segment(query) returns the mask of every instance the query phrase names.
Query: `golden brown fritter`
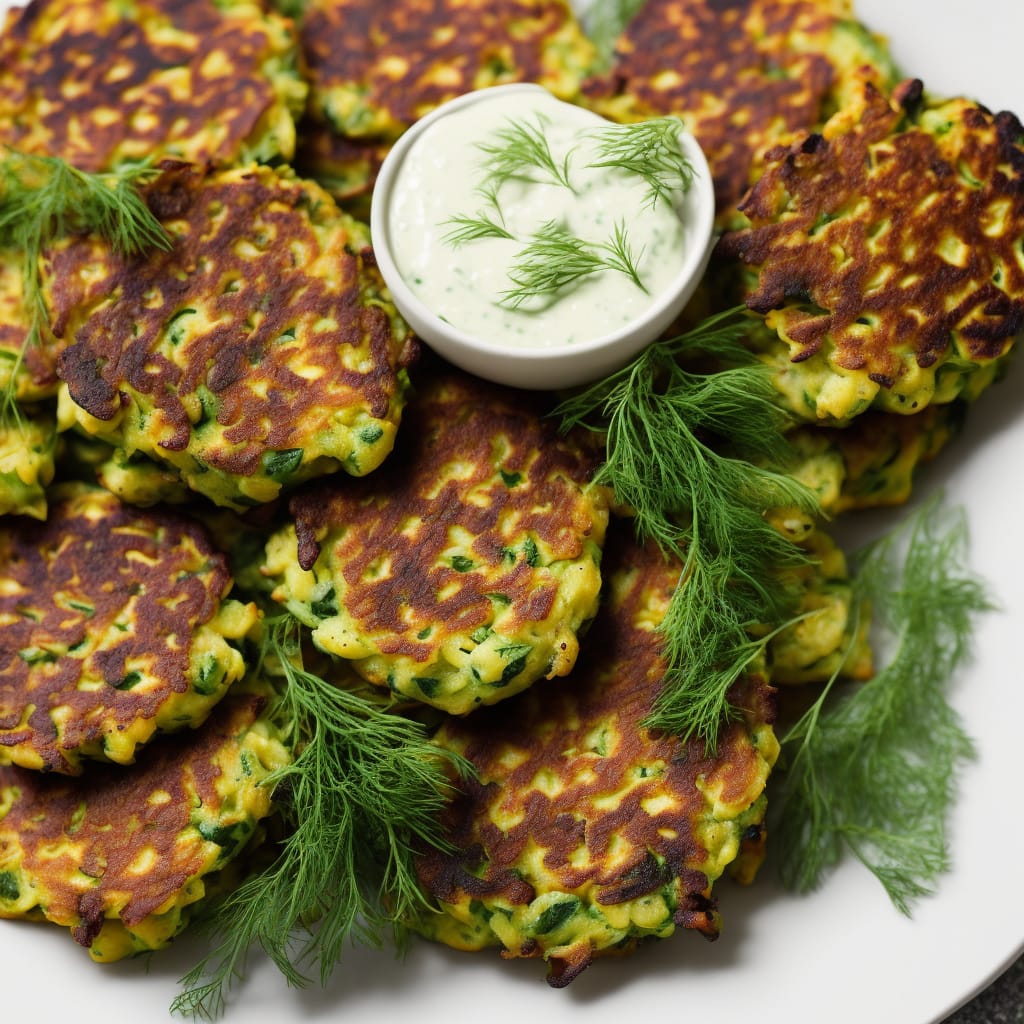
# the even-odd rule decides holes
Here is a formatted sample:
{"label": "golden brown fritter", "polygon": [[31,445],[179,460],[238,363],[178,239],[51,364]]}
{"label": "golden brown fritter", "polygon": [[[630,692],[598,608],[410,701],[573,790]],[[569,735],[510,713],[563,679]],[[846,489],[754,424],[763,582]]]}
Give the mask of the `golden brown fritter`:
{"label": "golden brown fritter", "polygon": [[658,627],[677,581],[681,566],[667,563],[654,547],[642,550],[624,537],[610,537],[605,561],[608,592],[573,674],[555,688],[533,689],[505,705],[443,724],[435,742],[468,758],[478,774],[447,807],[442,820],[453,851],[426,853],[417,864],[422,885],[442,913],[424,913],[414,924],[423,934],[464,950],[500,946],[505,957],[544,957],[554,986],[566,985],[598,955],[632,950],[642,937],[665,937],[681,926],[716,938],[720,924],[711,885],[744,848],[746,877],[750,877],[763,831],[764,785],[779,748],[770,724],[774,709],[770,688],[755,674],[735,686],[730,697],[742,714],[724,729],[715,755],[699,740],[686,741],[647,730],[642,723],[652,710],[665,670]]}
{"label": "golden brown fritter", "polygon": [[11,13],[0,41],[0,142],[26,152],[59,156],[86,171],[108,170],[125,161],[167,156],[199,162],[232,163],[252,159],[290,161],[295,150],[294,116],[302,111],[306,90],[296,68],[297,42],[290,22],[254,3],[206,0],[36,0]]}
{"label": "golden brown fritter", "polygon": [[569,5],[563,0],[404,0],[384,5],[371,0],[312,0],[303,17],[299,33],[311,80],[310,111],[343,135],[395,140],[413,122],[444,101],[482,87],[520,81],[540,82],[561,98],[572,99],[593,56],[592,48],[582,35]]}
{"label": "golden brown fritter", "polygon": [[795,133],[810,130],[824,122],[863,74],[885,86],[896,80],[891,61],[880,41],[852,19],[849,0],[647,0],[620,39],[612,69],[585,85],[586,102],[611,119],[630,121],[675,114],[700,143],[712,169],[719,212],[726,217],[756,176],[764,150]]}
{"label": "golden brown fritter", "polygon": [[170,251],[123,259],[95,236],[71,239],[47,254],[47,281],[54,333],[67,344],[58,361],[61,378],[60,426],[96,435],[130,457],[136,452],[174,468],[189,487],[223,506],[242,508],[274,499],[282,487],[339,469],[358,476],[375,469],[391,450],[405,395],[404,367],[416,349],[387,298],[366,243],[365,229],[342,213],[319,186],[261,166],[205,174],[194,166],[167,162],[160,177],[145,189],[145,199],[174,241]]}
{"label": "golden brown fritter", "polygon": [[322,649],[352,661],[361,676],[403,695],[460,714],[508,697],[541,678],[565,675],[576,660],[578,631],[595,613],[600,583],[599,561],[608,514],[608,492],[587,484],[597,464],[598,452],[576,437],[560,438],[541,397],[504,389],[451,370],[430,379],[418,390],[396,452],[379,472],[357,484],[325,482],[294,496],[289,507],[295,524],[280,531],[268,545],[265,572],[276,585],[274,595],[313,629],[313,641]]}
{"label": "golden brown fritter", "polygon": [[154,732],[199,725],[245,668],[236,646],[257,621],[256,607],[225,599],[231,584],[224,557],[214,550],[202,528],[192,520],[166,512],[132,510],[104,491],[83,485],[69,485],[52,505],[46,523],[14,517],[3,520],[0,532],[0,762],[68,774],[80,773],[84,757],[128,763]]}
{"label": "golden brown fritter", "polygon": [[167,945],[186,924],[193,905],[204,896],[206,882],[244,848],[271,809],[271,788],[260,784],[272,770],[288,764],[289,756],[272,726],[260,716],[264,700],[254,696],[233,696],[225,700],[202,729],[184,738],[165,739],[149,747],[132,769],[98,765],[80,779],[67,779],[10,767],[0,768],[0,917],[50,921],[70,929],[73,938],[97,960],[106,961]]}
{"label": "golden brown fritter", "polygon": [[967,99],[933,100],[924,95],[920,81],[901,84],[890,102],[869,84],[855,103],[832,118],[822,131],[771,153],[767,170],[741,206],[752,227],[726,236],[720,249],[750,265],[757,277],[746,304],[766,317],[767,329],[777,337],[768,354],[778,370],[778,386],[798,417],[843,423],[870,407],[911,414],[931,404],[973,397],[994,378],[998,364],[1024,326],[1024,128],[1012,113],[993,114]]}
{"label": "golden brown fritter", "polygon": [[311,0],[301,23],[301,42],[310,80],[308,115],[302,125],[297,165],[321,182],[342,202],[370,194],[381,162],[392,144],[413,122],[443,102],[479,88],[522,81],[539,82],[563,100],[577,99],[581,82],[592,66],[596,55],[566,0],[402,0],[384,5],[371,0]]}

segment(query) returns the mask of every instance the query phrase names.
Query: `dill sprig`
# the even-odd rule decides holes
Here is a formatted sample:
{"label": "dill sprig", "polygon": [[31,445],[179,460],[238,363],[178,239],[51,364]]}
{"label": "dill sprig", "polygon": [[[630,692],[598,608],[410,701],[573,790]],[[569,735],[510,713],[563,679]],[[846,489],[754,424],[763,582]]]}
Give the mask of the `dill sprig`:
{"label": "dill sprig", "polygon": [[96,232],[119,253],[128,256],[138,255],[153,248],[168,249],[171,241],[138,192],[138,186],[158,172],[147,163],[133,164],[108,174],[94,174],[81,171],[58,157],[31,155],[8,149],[0,164],[0,246],[20,254],[23,302],[28,319],[26,336],[0,400],[0,423],[12,414],[16,416],[16,378],[26,349],[39,344],[49,319],[42,288],[40,258],[44,249],[61,237],[80,232]]}
{"label": "dill sprig", "polygon": [[860,559],[855,579],[855,597],[869,601],[877,624],[894,644],[888,662],[871,680],[836,699],[833,679],[783,738],[782,788],[772,799],[779,818],[772,835],[784,882],[800,891],[814,889],[847,849],[875,874],[900,912],[909,913],[911,901],[932,892],[936,878],[950,865],[945,828],[954,797],[957,768],[972,755],[972,745],[946,695],[952,675],[968,654],[974,616],[991,607],[982,584],[965,569],[967,532],[964,514],[943,510],[933,499],[901,527],[871,546]]}
{"label": "dill sprig", "polygon": [[521,178],[535,182],[561,186],[573,191],[569,176],[570,150],[561,163],[555,160],[544,132],[544,126],[548,119],[538,112],[535,123],[520,119],[510,119],[494,133],[494,141],[482,142],[476,146],[486,155],[482,165],[486,175],[485,184],[497,187],[510,179]]}
{"label": "dill sprig", "polygon": [[486,238],[498,238],[511,239],[515,238],[504,226],[491,218],[484,211],[479,211],[475,216],[457,215],[448,219],[444,223],[451,226],[450,230],[442,237],[447,244],[457,247],[466,243]]}
{"label": "dill sprig", "polygon": [[683,152],[680,141],[681,123],[676,117],[665,117],[628,124],[615,125],[601,130],[595,134],[601,159],[591,162],[587,166],[598,168],[615,168],[642,178],[648,185],[646,204],[653,208],[660,201],[671,202],[673,193],[686,191],[692,181],[693,169]]}
{"label": "dill sprig", "polygon": [[591,242],[573,235],[555,221],[548,221],[535,232],[526,246],[516,254],[508,273],[515,287],[502,292],[501,303],[515,309],[529,299],[553,296],[563,289],[579,282],[582,278],[607,270],[625,273],[643,290],[647,291],[639,275],[638,264],[644,253],[634,254],[623,222],[616,223],[612,238],[605,242]]}
{"label": "dill sprig", "polygon": [[184,988],[172,1005],[172,1011],[211,1020],[221,1014],[232,981],[243,974],[250,948],[259,944],[293,986],[306,985],[305,964],[317,962],[321,981],[325,983],[349,940],[378,946],[386,935],[401,936],[400,920],[426,905],[413,866],[414,851],[444,846],[438,817],[452,785],[446,767],[460,774],[468,770],[464,760],[429,743],[422,726],[331,684],[301,666],[299,623],[287,614],[266,623],[265,651],[277,659],[285,676],[276,717],[290,731],[297,751],[294,762],[270,776],[289,831],[273,864],[250,879],[214,909],[205,924],[216,942],[209,954],[181,980]]}
{"label": "dill sprig", "polygon": [[[754,639],[752,630],[777,626],[793,613],[794,597],[780,581],[781,570],[805,562],[807,555],[765,521],[766,509],[792,505],[813,513],[818,508],[814,493],[782,472],[764,466],[784,465],[789,451],[781,430],[789,422],[777,402],[768,373],[740,343],[751,324],[739,309],[709,318],[689,333],[653,344],[625,368],[563,403],[556,411],[565,430],[580,425],[606,434],[606,459],[595,479],[612,487],[618,500],[633,510],[638,537],[653,540],[667,553],[682,559],[684,570],[661,625],[668,673],[647,725],[686,737],[700,737],[713,749],[722,723],[732,714],[726,692],[763,647],[766,638]],[[684,369],[680,361],[710,356],[727,366],[715,373],[699,374]]]}

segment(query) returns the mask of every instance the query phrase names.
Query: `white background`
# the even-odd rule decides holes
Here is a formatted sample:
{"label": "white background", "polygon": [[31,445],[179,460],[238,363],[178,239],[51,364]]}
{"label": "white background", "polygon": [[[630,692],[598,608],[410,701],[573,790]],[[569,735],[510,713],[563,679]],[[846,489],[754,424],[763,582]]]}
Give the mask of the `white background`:
{"label": "white background", "polygon": [[[688,932],[644,949],[630,960],[599,962],[565,991],[550,990],[537,962],[502,963],[494,954],[460,954],[422,943],[401,963],[389,952],[355,951],[342,962],[328,990],[289,991],[273,969],[259,961],[234,997],[227,1020],[249,1024],[341,1020],[356,1024],[404,1019],[422,1024],[453,1024],[512,1019],[619,1024],[635,1019],[712,1020],[727,1024],[928,1024],[945,1016],[1007,964],[1024,945],[1024,871],[1020,870],[1024,817],[1021,812],[1024,596],[1024,532],[1019,525],[1024,494],[1024,418],[1018,408],[1024,369],[1019,366],[979,404],[964,435],[920,481],[923,494],[943,487],[950,499],[969,508],[973,567],[991,583],[1003,610],[986,618],[978,634],[976,658],[955,685],[955,700],[980,748],[980,757],[964,773],[953,830],[954,869],[934,897],[917,905],[912,921],[899,916],[867,872],[847,863],[817,894],[803,899],[783,892],[771,881],[772,863],[754,888],[718,887],[725,930],[716,944]],[[151,959],[99,967],[57,927],[0,921],[0,972],[4,1020],[73,1020],[78,1024],[109,1024],[110,1020],[160,1021],[177,989],[176,979],[195,962],[197,951],[187,940]],[[1024,5],[1017,0],[975,0],[971,4],[924,0],[857,0],[858,15],[871,27],[887,34],[900,65],[939,93],[966,92],[995,109],[1006,107],[1024,113],[1020,50],[1024,34]]]}

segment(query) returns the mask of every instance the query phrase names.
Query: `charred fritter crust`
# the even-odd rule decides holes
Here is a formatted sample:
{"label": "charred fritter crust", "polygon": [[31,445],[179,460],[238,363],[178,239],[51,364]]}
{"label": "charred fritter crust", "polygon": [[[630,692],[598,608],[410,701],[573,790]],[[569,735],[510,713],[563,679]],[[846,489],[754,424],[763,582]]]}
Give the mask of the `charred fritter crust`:
{"label": "charred fritter crust", "polygon": [[54,333],[68,343],[60,358],[60,426],[94,434],[131,457],[136,452],[174,468],[189,487],[221,505],[238,509],[273,500],[284,486],[340,469],[359,476],[376,468],[391,450],[404,401],[405,367],[415,347],[387,299],[366,244],[366,230],[346,216],[320,187],[262,167],[207,174],[188,165],[165,164],[163,174],[145,191],[146,199],[173,239],[173,249],[136,259],[122,259],[95,236],[68,241],[48,255],[47,278]]}
{"label": "charred fritter crust", "polygon": [[642,937],[665,937],[681,926],[716,938],[720,924],[711,886],[747,843],[745,869],[748,878],[763,829],[765,781],[778,753],[770,688],[756,674],[733,689],[732,698],[743,714],[724,730],[716,755],[708,754],[702,741],[684,742],[643,728],[665,672],[658,627],[681,571],[653,550],[642,551],[619,538],[610,543],[606,561],[609,590],[575,671],[557,689],[529,692],[498,709],[486,709],[468,719],[445,722],[435,741],[467,757],[478,774],[446,808],[443,821],[454,852],[428,853],[417,862],[421,884],[442,913],[425,913],[413,925],[428,936],[463,950],[500,946],[505,957],[543,957],[549,964],[549,983],[564,986],[601,954],[629,952]]}
{"label": "charred fritter crust", "polygon": [[712,170],[720,214],[727,216],[757,175],[763,151],[793,135],[819,126],[844,101],[854,84],[865,75],[884,86],[896,82],[892,63],[882,43],[853,20],[847,0],[647,0],[621,37],[612,69],[584,86],[586,102],[611,119],[627,121],[676,114],[700,142]]}
{"label": "charred fritter crust", "polygon": [[342,135],[392,141],[424,114],[448,99],[487,86],[520,81],[539,82],[559,97],[573,99],[593,59],[593,49],[581,31],[566,0],[402,0],[384,5],[372,0],[310,0],[300,25],[301,42],[311,81],[310,112]]}
{"label": "charred fritter crust", "polygon": [[46,518],[47,508],[45,489],[54,478],[57,434],[55,417],[51,411],[41,410],[19,410],[18,416],[0,417],[0,515],[23,515],[42,520]]}
{"label": "charred fritter crust", "polygon": [[270,772],[287,764],[290,758],[272,726],[260,715],[261,697],[228,697],[202,729],[183,739],[162,740],[148,748],[130,771],[110,766],[95,767],[81,779],[57,778],[12,767],[0,768],[0,917],[46,920],[70,929],[75,941],[88,948],[93,959],[106,962],[167,945],[188,921],[193,905],[204,896],[207,883],[244,848],[272,808],[270,788],[261,784]]}
{"label": "charred fritter crust", "polygon": [[69,774],[81,772],[83,757],[130,763],[137,747],[155,733],[199,724],[244,670],[243,658],[235,646],[257,622],[255,606],[224,599],[231,583],[223,557],[214,550],[201,527],[191,520],[155,511],[145,513],[130,509],[102,490],[70,484],[62,499],[53,503],[46,523],[9,519],[0,526],[0,603],[0,762]]}
{"label": "charred fritter crust", "polygon": [[458,715],[508,697],[539,679],[565,675],[576,661],[579,630],[595,613],[600,585],[599,561],[608,515],[606,489],[588,485],[598,457],[576,438],[561,438],[537,397],[490,386],[469,376],[452,373],[432,378],[409,406],[409,422],[394,456],[379,473],[355,486],[324,483],[291,499],[293,523],[268,543],[265,573],[277,584],[273,595],[313,629],[312,638],[321,649],[353,661],[355,669],[369,681]]}
{"label": "charred fritter crust", "polygon": [[109,170],[123,162],[163,155],[198,162],[233,163],[255,159],[266,161],[292,160],[295,142],[294,118],[302,111],[306,90],[297,70],[297,42],[290,22],[254,3],[206,0],[140,0],[126,4],[115,0],[37,0],[11,14],[0,41],[0,142],[23,151],[60,156],[86,171]]}
{"label": "charred fritter crust", "polygon": [[778,337],[768,356],[778,367],[778,387],[795,414],[803,419],[845,423],[871,406],[898,413],[915,413],[929,404],[975,397],[995,376],[997,365],[1024,327],[1024,128],[1012,113],[993,114],[967,99],[932,100],[924,96],[920,81],[903,83],[890,102],[868,85],[857,103],[833,117],[821,132],[771,154],[767,169],[741,207],[753,226],[724,238],[721,249],[750,265],[758,275],[746,305],[765,316],[768,329]]}
{"label": "charred fritter crust", "polygon": [[301,23],[302,48],[309,71],[310,93],[307,116],[301,127],[296,163],[304,173],[316,178],[342,203],[365,201],[373,187],[377,172],[392,143],[415,121],[443,102],[479,88],[521,81],[539,82],[563,100],[577,100],[582,80],[594,66],[595,54],[566,0],[405,0],[383,5],[371,0],[311,0]]}

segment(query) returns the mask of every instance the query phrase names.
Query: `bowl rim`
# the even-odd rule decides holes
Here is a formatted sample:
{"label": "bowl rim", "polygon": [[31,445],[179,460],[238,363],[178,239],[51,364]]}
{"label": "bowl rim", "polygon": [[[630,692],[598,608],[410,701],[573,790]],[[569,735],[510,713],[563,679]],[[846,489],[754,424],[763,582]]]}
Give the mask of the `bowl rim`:
{"label": "bowl rim", "polygon": [[371,198],[370,232],[375,261],[400,313],[429,346],[435,347],[434,338],[444,338],[436,347],[442,356],[449,356],[445,347],[519,367],[534,366],[539,370],[564,365],[567,355],[584,363],[587,357],[622,347],[625,363],[669,325],[658,321],[671,320],[682,310],[702,277],[716,240],[714,191],[710,169],[700,144],[684,127],[680,134],[684,153],[694,170],[687,194],[687,216],[684,227],[688,243],[681,266],[671,282],[641,314],[610,332],[568,345],[532,346],[481,338],[442,319],[406,283],[392,254],[389,227],[390,199],[409,150],[435,122],[469,106],[514,93],[537,93],[594,115],[595,121],[616,125],[595,112],[560,99],[543,86],[535,83],[513,83],[482,88],[441,104],[413,124],[396,142],[381,165]]}

